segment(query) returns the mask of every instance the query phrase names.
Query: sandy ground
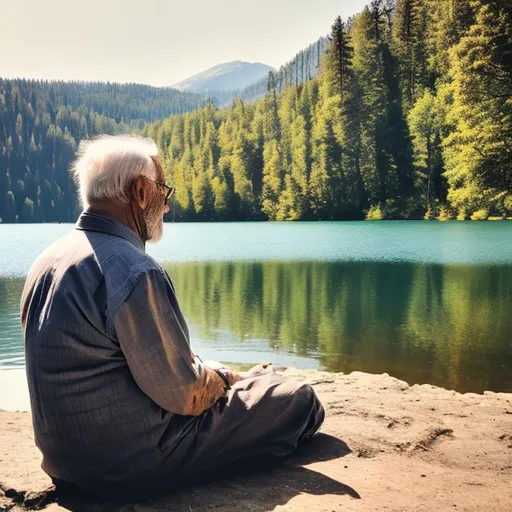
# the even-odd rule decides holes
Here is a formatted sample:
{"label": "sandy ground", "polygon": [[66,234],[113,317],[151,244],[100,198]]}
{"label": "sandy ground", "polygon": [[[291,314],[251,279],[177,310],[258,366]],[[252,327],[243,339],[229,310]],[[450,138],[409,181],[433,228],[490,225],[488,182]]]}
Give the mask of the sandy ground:
{"label": "sandy ground", "polygon": [[39,468],[40,455],[34,446],[29,413],[0,411],[0,510],[17,510],[40,507],[52,512],[66,510],[134,512],[263,511],[468,511],[512,511],[512,394],[461,394],[427,385],[412,386],[386,375],[372,375],[355,372],[349,375],[309,371],[287,370],[286,375],[312,383],[325,406],[327,414],[322,433],[282,466],[266,467],[253,471],[218,472],[214,479],[150,501],[120,506],[107,503],[89,502],[55,496],[50,487],[50,481]]}

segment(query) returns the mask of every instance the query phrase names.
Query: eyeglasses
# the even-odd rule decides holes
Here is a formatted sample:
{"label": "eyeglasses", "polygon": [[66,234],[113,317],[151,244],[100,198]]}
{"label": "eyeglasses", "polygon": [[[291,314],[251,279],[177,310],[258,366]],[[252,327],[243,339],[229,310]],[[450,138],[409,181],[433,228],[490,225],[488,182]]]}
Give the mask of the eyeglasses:
{"label": "eyeglasses", "polygon": [[167,204],[170,199],[174,193],[175,190],[174,187],[170,186],[163,182],[153,180],[144,176],[147,180],[151,181],[160,186],[165,188],[167,191],[164,200],[164,204]]}

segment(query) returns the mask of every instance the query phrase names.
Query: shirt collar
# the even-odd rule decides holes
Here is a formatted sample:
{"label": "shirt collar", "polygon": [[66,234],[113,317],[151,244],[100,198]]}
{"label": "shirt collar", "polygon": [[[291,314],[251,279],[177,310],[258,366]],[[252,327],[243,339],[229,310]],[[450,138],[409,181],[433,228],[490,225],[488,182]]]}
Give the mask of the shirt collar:
{"label": "shirt collar", "polygon": [[145,252],[145,246],[141,239],[127,226],[107,214],[88,211],[83,211],[78,220],[75,226],[77,230],[99,232],[108,234],[122,238],[126,240],[139,249]]}

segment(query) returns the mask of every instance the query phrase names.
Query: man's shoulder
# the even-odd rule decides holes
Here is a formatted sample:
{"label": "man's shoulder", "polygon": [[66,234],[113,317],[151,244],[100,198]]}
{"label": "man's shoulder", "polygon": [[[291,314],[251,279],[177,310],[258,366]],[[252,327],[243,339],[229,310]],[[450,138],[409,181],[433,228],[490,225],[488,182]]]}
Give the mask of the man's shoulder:
{"label": "man's shoulder", "polygon": [[130,279],[131,274],[135,278],[138,274],[153,270],[161,269],[158,263],[145,252],[125,238],[106,232],[74,229],[72,233],[57,242],[64,250],[76,253],[76,259],[86,259],[100,267],[102,272],[106,276],[110,274],[122,276],[123,279]]}
{"label": "man's shoulder", "polygon": [[106,302],[107,330],[113,330],[113,321],[118,309],[127,299],[142,277],[149,275],[153,278],[164,278],[165,272],[153,258],[124,238],[112,234],[96,231],[88,231],[75,229],[54,242],[43,251],[34,262],[28,274],[22,299],[23,305],[31,290],[40,282],[59,282],[58,290],[65,291],[68,285],[81,287],[81,293],[92,293],[100,286],[104,286]]}
{"label": "man's shoulder", "polygon": [[37,276],[51,272],[52,275],[57,275],[61,276],[69,266],[79,263],[88,257],[91,252],[87,244],[81,239],[76,230],[72,230],[63,236],[54,241],[41,252],[36,258],[32,264],[28,274],[28,278]]}
{"label": "man's shoulder", "polygon": [[29,272],[29,278],[35,279],[50,272],[53,279],[61,279],[72,274],[74,280],[82,280],[89,281],[93,275],[95,281],[104,280],[112,304],[117,305],[125,299],[142,276],[149,274],[163,274],[163,270],[153,258],[124,238],[107,233],[74,229],[47,247],[36,259]]}
{"label": "man's shoulder", "polygon": [[83,232],[89,241],[94,259],[101,271],[105,283],[107,299],[107,330],[113,330],[114,318],[121,305],[126,301],[141,278],[148,275],[155,276],[164,276],[164,270],[153,258],[124,238],[106,233],[96,232]]}
{"label": "man's shoulder", "polygon": [[113,274],[129,280],[132,275],[134,282],[142,274],[155,270],[161,271],[161,268],[153,258],[124,238],[106,233],[73,229],[72,231],[55,241],[42,252],[35,260],[32,268],[50,267],[54,269],[59,265],[63,271],[66,267],[73,266],[91,265],[98,266],[103,274]]}
{"label": "man's shoulder", "polygon": [[158,276],[164,272],[162,268],[153,258],[143,251],[134,246],[129,242],[121,238],[111,237],[107,250],[108,252],[103,259],[103,273],[111,288],[120,289],[124,289],[122,295],[126,298],[127,294],[132,290],[142,277],[149,275]]}
{"label": "man's shoulder", "polygon": [[95,233],[89,236],[91,243],[91,247],[98,261],[104,270],[121,271],[132,274],[136,277],[140,274],[154,270],[161,270],[161,268],[155,260],[144,251],[135,246],[129,241],[125,239],[114,235],[103,233]]}

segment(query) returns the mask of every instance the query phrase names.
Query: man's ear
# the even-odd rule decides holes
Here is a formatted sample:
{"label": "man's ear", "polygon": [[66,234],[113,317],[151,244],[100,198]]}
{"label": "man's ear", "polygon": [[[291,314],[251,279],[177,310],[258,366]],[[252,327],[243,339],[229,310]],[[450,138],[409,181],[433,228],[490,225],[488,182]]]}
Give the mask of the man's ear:
{"label": "man's ear", "polygon": [[148,204],[148,199],[147,182],[140,175],[135,181],[133,187],[133,193],[134,199],[137,203],[141,210],[145,210]]}

